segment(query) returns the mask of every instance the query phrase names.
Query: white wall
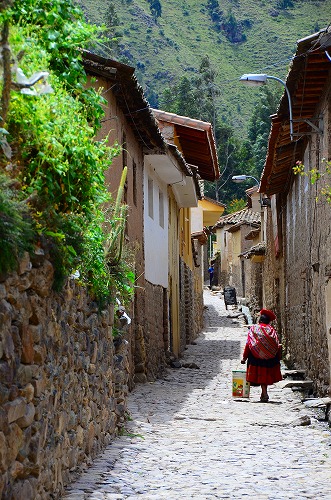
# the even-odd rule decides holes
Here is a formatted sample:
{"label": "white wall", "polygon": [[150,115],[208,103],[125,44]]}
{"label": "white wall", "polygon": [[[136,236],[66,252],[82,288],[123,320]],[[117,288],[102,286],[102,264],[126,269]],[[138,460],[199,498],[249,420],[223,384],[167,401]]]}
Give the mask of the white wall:
{"label": "white wall", "polygon": [[[153,284],[160,285],[166,288],[168,287],[168,219],[169,207],[167,191],[167,184],[161,181],[153,169],[149,164],[145,163],[144,176],[144,239],[145,261],[145,279]],[[159,204],[163,205],[163,211]]]}
{"label": "white wall", "polygon": [[203,209],[200,205],[196,207],[192,207],[191,210],[191,233],[201,232],[203,229]]}

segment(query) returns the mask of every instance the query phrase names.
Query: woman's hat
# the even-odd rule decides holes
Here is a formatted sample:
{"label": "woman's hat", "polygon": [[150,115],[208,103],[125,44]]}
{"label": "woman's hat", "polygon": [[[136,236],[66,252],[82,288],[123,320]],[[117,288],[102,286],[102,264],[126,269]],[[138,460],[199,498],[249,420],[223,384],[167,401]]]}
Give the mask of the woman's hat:
{"label": "woman's hat", "polygon": [[266,309],[262,309],[260,312],[261,316],[262,314],[266,316],[271,320],[269,321],[272,321],[276,319],[276,315],[273,312],[273,311]]}

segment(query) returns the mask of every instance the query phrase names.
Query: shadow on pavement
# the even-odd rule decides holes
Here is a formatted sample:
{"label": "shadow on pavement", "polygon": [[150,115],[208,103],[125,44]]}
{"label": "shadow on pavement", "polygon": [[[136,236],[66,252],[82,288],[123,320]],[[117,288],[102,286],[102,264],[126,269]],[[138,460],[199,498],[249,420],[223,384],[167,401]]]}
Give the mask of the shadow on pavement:
{"label": "shadow on pavement", "polygon": [[204,327],[203,331],[194,344],[188,345],[179,361],[183,364],[181,368],[168,368],[166,375],[162,378],[150,383],[137,385],[129,399],[134,413],[140,415],[140,420],[153,423],[164,423],[170,420],[187,405],[187,400],[193,399],[198,401],[194,403],[194,411],[200,418],[205,419],[205,411],[206,391],[215,390],[218,398],[223,397],[219,391],[225,390],[224,396],[232,398],[232,370],[238,365],[233,361],[237,360],[239,367],[243,340],[244,342],[247,332],[242,328],[243,324],[239,322],[235,316],[226,317],[236,311],[226,311],[222,302],[219,309],[215,306],[215,299],[207,303],[204,313]]}

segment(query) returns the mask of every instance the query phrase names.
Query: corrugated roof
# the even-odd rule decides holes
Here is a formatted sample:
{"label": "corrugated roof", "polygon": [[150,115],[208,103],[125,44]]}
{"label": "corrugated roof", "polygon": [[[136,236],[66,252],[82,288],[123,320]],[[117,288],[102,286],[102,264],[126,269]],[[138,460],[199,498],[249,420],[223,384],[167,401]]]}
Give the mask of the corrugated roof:
{"label": "corrugated roof", "polygon": [[316,114],[316,109],[323,93],[331,73],[331,64],[325,52],[331,48],[331,27],[298,41],[296,53],[294,57],[285,83],[291,96],[292,105],[294,137],[292,142],[290,138],[289,107],[287,93],[283,94],[277,113],[272,116],[272,123],[266,160],[261,178],[260,191],[269,195],[281,192],[288,189],[293,174],[292,169],[297,160],[302,160],[303,153],[308,135],[312,130],[309,124],[303,120],[307,119],[318,125],[318,118]]}
{"label": "corrugated roof", "polygon": [[254,212],[249,208],[245,208],[245,209],[220,217],[218,221],[214,226],[214,230],[215,229],[229,225],[245,224],[256,225],[257,228],[261,221],[261,216],[259,212]]}

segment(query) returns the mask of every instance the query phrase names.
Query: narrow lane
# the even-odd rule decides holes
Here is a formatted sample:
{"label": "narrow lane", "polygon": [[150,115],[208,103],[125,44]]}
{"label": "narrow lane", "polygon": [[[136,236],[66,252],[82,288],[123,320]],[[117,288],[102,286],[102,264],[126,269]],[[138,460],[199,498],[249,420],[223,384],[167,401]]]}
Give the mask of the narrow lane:
{"label": "narrow lane", "polygon": [[[248,328],[230,318],[219,295],[205,290],[205,330],[194,345],[189,346],[182,361],[186,364],[193,363],[200,368],[169,369],[165,378],[152,383],[137,386],[129,397],[129,408],[132,419],[126,425],[126,435],[119,436],[78,480],[70,486],[63,498],[67,500],[139,499],[146,500],[166,500],[253,499],[283,500],[294,499],[331,499],[331,433],[326,423],[318,420],[300,401],[300,394],[280,387],[276,384],[269,389],[270,403],[259,403],[260,388],[252,388],[250,400],[232,399],[232,370],[240,367],[240,359]],[[295,426],[298,416],[310,415],[312,423],[308,426]]]}

